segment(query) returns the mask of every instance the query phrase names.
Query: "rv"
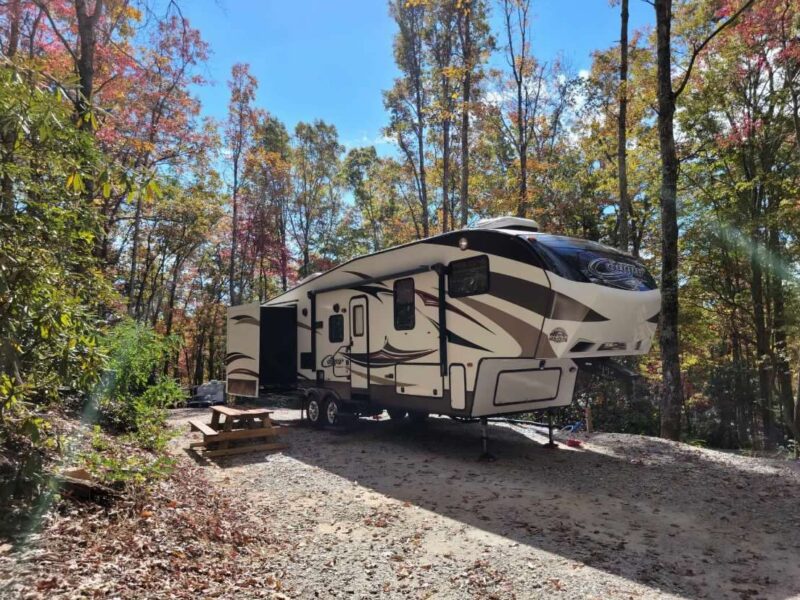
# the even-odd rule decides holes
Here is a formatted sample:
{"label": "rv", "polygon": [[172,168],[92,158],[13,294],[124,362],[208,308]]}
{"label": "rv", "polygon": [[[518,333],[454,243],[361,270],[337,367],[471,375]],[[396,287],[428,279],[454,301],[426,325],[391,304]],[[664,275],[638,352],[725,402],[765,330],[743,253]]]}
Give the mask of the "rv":
{"label": "rv", "polygon": [[578,368],[593,368],[616,357],[648,353],[659,317],[660,295],[653,278],[635,258],[599,243],[538,232],[535,221],[505,217],[478,222],[475,228],[450,232],[350,260],[326,272],[308,277],[289,290],[263,303],[228,308],[226,372],[228,395],[256,397],[273,387],[292,387],[304,390],[306,418],[315,426],[334,426],[340,414],[375,415],[386,410],[391,418],[421,420],[432,414],[477,418],[524,413],[571,404]]}

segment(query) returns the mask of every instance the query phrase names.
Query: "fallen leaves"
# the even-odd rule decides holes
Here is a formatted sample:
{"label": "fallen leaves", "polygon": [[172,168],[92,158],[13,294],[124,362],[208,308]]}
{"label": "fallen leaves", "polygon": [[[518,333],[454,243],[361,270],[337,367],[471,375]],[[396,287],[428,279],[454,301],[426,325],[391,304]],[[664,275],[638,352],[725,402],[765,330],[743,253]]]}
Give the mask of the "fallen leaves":
{"label": "fallen leaves", "polygon": [[145,499],[124,496],[110,506],[102,507],[90,503],[64,504],[60,513],[53,514],[36,544],[21,557],[11,554],[11,544],[0,545],[0,579],[13,581],[7,593],[34,590],[46,598],[100,597],[137,598],[148,596],[183,598],[233,595],[252,598],[281,596],[286,587],[278,574],[269,574],[269,565],[261,557],[283,550],[264,521],[241,523],[235,516],[247,514],[247,508],[217,491],[206,479],[201,469],[194,467],[176,470],[168,480],[159,483]]}

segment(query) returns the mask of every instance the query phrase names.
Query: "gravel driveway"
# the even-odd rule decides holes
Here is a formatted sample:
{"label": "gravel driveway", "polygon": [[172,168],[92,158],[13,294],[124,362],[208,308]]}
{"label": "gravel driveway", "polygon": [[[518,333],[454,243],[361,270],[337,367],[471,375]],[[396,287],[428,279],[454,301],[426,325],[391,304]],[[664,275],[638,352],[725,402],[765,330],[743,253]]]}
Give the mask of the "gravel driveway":
{"label": "gravel driveway", "polygon": [[287,424],[281,431],[290,448],[278,454],[255,453],[208,462],[186,450],[190,436],[185,421],[208,411],[180,410],[170,420],[184,433],[174,441],[176,453],[204,464],[208,478],[249,506],[253,515],[271,522],[276,536],[291,541],[289,549],[268,558],[270,571],[281,577],[285,594],[296,597],[529,598],[791,598],[800,594],[800,473],[791,462],[748,458],[645,437],[617,434],[582,435],[583,448],[544,449],[546,437],[526,426],[490,425],[491,447],[497,462],[479,462],[480,426],[437,417],[421,427],[387,420],[348,420],[337,430],[314,431],[300,423],[298,410],[277,410],[275,418]]}

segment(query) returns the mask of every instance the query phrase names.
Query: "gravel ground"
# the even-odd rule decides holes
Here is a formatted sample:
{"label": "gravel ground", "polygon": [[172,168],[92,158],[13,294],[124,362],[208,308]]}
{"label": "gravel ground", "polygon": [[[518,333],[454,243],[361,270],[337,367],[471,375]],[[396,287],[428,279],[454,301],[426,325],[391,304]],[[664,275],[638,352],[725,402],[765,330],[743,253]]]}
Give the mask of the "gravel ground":
{"label": "gravel ground", "polygon": [[[545,436],[529,427],[491,424],[491,448],[497,462],[479,462],[480,426],[436,418],[421,427],[385,420],[347,420],[336,430],[313,431],[299,421],[299,411],[279,409],[273,417],[287,425],[280,432],[290,448],[278,454],[255,453],[208,461],[187,450],[190,434],[184,433],[173,442],[176,455],[199,462],[212,484],[243,501],[251,517],[268,520],[273,537],[288,541],[288,547],[267,558],[269,571],[281,578],[283,592],[291,597],[416,598],[780,598],[800,597],[800,472],[794,463],[737,456],[646,437],[617,434],[582,435],[582,448],[544,449]],[[181,432],[189,432],[185,422],[209,411],[179,410],[170,419]]]}

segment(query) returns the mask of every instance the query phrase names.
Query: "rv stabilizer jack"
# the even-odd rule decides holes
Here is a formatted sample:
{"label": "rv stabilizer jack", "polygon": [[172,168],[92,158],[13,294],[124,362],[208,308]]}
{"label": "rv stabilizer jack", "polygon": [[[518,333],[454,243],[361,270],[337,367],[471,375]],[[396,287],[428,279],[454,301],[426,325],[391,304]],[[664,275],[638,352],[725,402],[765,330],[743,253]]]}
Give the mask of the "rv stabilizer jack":
{"label": "rv stabilizer jack", "polygon": [[549,440],[547,444],[544,445],[545,448],[555,449],[559,446],[554,442],[553,435],[552,410],[549,407],[547,410],[547,416],[548,438]]}
{"label": "rv stabilizer jack", "polygon": [[482,453],[478,460],[492,462],[496,460],[495,456],[488,452],[488,421],[486,417],[480,417],[481,427],[481,431]]}

